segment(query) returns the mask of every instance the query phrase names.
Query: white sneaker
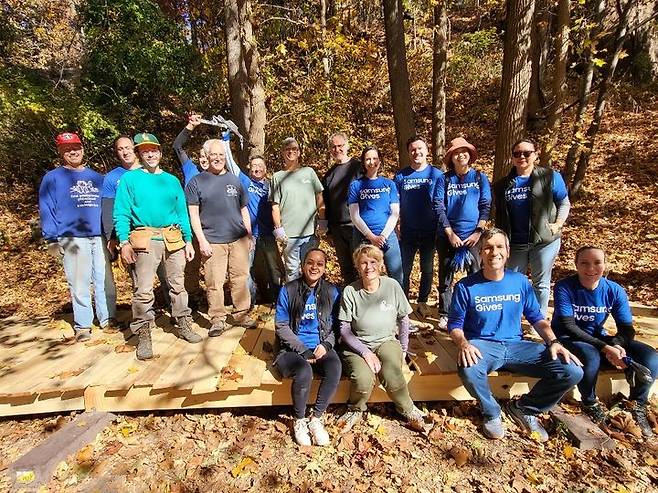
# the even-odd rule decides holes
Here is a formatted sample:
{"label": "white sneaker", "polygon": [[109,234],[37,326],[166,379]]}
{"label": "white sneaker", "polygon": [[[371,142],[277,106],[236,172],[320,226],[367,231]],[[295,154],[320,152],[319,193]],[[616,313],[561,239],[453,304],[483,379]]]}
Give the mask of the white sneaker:
{"label": "white sneaker", "polygon": [[306,418],[302,418],[300,419],[295,419],[294,425],[293,427],[294,431],[294,435],[296,443],[302,446],[311,446],[312,444],[311,439],[309,435],[309,431],[308,422]]}
{"label": "white sneaker", "polygon": [[330,438],[320,418],[314,416],[310,418],[308,425],[308,430],[309,430],[314,443],[319,446],[325,446],[330,444]]}

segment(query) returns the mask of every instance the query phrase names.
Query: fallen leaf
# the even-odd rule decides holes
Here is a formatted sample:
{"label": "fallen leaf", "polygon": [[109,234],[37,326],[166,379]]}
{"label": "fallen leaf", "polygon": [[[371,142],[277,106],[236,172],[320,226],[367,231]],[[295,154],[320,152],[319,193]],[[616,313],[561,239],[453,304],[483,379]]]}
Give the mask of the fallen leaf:
{"label": "fallen leaf", "polygon": [[229,366],[225,366],[220,373],[222,380],[237,381],[242,379],[243,375],[234,368]]}
{"label": "fallen leaf", "polygon": [[127,369],[128,373],[133,374],[138,372],[139,370],[139,368],[133,365]]}
{"label": "fallen leaf", "polygon": [[526,474],[526,478],[531,484],[535,486],[543,483],[543,480],[539,477],[532,471],[528,471]]}
{"label": "fallen leaf", "polygon": [[455,464],[459,467],[463,465],[468,462],[471,457],[471,452],[467,448],[457,445],[456,445],[451,448],[450,453],[451,457],[455,460]]}
{"label": "fallen leaf", "polygon": [[125,344],[116,345],[114,349],[115,353],[122,353],[133,352],[135,349],[135,347],[131,345]]}
{"label": "fallen leaf", "polygon": [[232,476],[235,478],[243,474],[248,473],[248,469],[246,472],[245,470],[248,466],[256,463],[251,457],[247,456],[242,459],[231,471]]}
{"label": "fallen leaf", "polygon": [[18,471],[16,477],[16,481],[19,483],[24,484],[28,484],[34,481],[36,478],[34,471],[30,470],[26,471]]}
{"label": "fallen leaf", "polygon": [[88,444],[77,452],[75,458],[77,464],[84,467],[90,467],[93,465],[94,461],[93,455],[94,451],[93,445]]}
{"label": "fallen leaf", "polygon": [[44,430],[50,432],[55,431],[61,428],[66,422],[66,418],[63,416],[58,416],[57,418],[49,421],[44,424]]}
{"label": "fallen leaf", "polygon": [[433,441],[439,441],[443,439],[444,435],[444,434],[441,429],[438,425],[433,427],[433,428],[428,435],[428,438]]}
{"label": "fallen leaf", "polygon": [[97,339],[87,342],[84,345],[87,347],[91,347],[96,346],[107,343],[107,339],[104,339],[100,338],[102,339]]}
{"label": "fallen leaf", "polygon": [[64,371],[57,374],[52,375],[49,379],[65,379],[73,377],[79,375],[85,371],[84,367],[79,369]]}
{"label": "fallen leaf", "polygon": [[575,455],[575,449],[570,445],[566,445],[563,449],[563,456],[567,459],[572,459]]}
{"label": "fallen leaf", "polygon": [[113,455],[119,451],[123,445],[121,442],[117,441],[110,441],[106,446],[101,453],[101,455],[106,456]]}
{"label": "fallen leaf", "polygon": [[279,421],[275,421],[274,424],[275,429],[280,432],[283,433],[288,433],[289,429],[289,427],[285,424]]}
{"label": "fallen leaf", "polygon": [[539,432],[537,431],[532,431],[530,435],[530,439],[533,440],[537,442],[541,442],[542,438]]}
{"label": "fallen leaf", "polygon": [[317,461],[308,461],[304,469],[305,470],[310,472],[315,475],[319,475],[322,473],[322,469],[320,465]]}
{"label": "fallen leaf", "polygon": [[138,425],[136,421],[122,421],[124,422],[120,423],[117,429],[124,437],[128,437],[138,429]]}

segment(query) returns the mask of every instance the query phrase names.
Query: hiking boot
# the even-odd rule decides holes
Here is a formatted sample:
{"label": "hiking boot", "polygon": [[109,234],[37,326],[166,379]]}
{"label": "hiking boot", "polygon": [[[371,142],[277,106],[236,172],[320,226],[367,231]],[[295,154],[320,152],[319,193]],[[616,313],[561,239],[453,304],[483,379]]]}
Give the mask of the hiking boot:
{"label": "hiking boot", "polygon": [[421,410],[414,405],[412,409],[407,413],[400,413],[406,420],[408,425],[413,429],[417,431],[425,431],[425,422],[424,420],[425,416]]}
{"label": "hiking boot", "polygon": [[585,414],[596,424],[605,424],[608,419],[607,415],[604,409],[598,401],[594,401],[596,402],[589,404],[581,403],[581,411]]}
{"label": "hiking boot", "polygon": [[426,302],[418,302],[416,310],[416,313],[423,319],[425,319],[431,316],[431,309],[427,304]]}
{"label": "hiking boot", "polygon": [[325,428],[321,419],[312,415],[308,423],[308,430],[309,430],[314,444],[320,446],[324,446],[329,445],[331,441],[329,436]]}
{"label": "hiking boot", "polygon": [[76,329],[74,330],[75,334],[75,338],[76,342],[82,342],[87,341],[92,338],[91,337],[91,329],[89,328],[86,328],[82,329]]}
{"label": "hiking boot", "polygon": [[530,434],[530,436],[540,442],[546,442],[549,438],[548,434],[539,421],[537,417],[533,415],[525,414],[518,406],[516,401],[510,401],[507,403],[506,410],[508,415],[517,425],[525,431]]}
{"label": "hiking boot", "polygon": [[440,315],[438,320],[438,324],[437,326],[439,330],[447,330],[448,324],[448,317],[444,315]]}
{"label": "hiking boot", "polygon": [[223,321],[220,321],[213,323],[208,332],[209,337],[217,337],[221,335],[223,333],[229,328],[225,322]]}
{"label": "hiking boot", "polygon": [[363,416],[363,412],[358,410],[348,410],[338,419],[337,424],[341,429],[341,433],[346,433],[352,429],[354,425],[360,421]]}
{"label": "hiking boot", "polygon": [[154,355],[153,354],[151,335],[152,324],[146,323],[137,331],[138,337],[138,344],[136,354],[137,359],[142,360],[152,359]]}
{"label": "hiking boot", "polygon": [[202,341],[203,337],[193,331],[192,326],[192,322],[191,317],[187,316],[177,318],[178,332],[179,337],[191,343],[197,343]]}
{"label": "hiking boot", "polygon": [[485,421],[483,424],[483,435],[490,439],[502,439],[505,435],[506,431],[502,421],[502,417],[499,416]]}
{"label": "hiking boot", "polygon": [[631,414],[636,423],[642,432],[642,435],[646,438],[651,438],[654,434],[652,427],[648,419],[647,414],[647,405],[639,405],[636,403],[634,408],[631,409]]}
{"label": "hiking boot", "polygon": [[256,329],[258,325],[258,322],[250,317],[246,315],[238,319],[234,319],[234,322],[236,326],[242,327],[246,329]]}
{"label": "hiking boot", "polygon": [[306,418],[298,418],[300,419],[295,419],[293,427],[294,433],[294,437],[297,444],[301,446],[312,446],[311,438],[309,432],[308,422]]}
{"label": "hiking boot", "polygon": [[121,331],[121,327],[117,320],[113,318],[109,318],[107,322],[102,328],[103,333],[108,335],[113,334],[115,334]]}

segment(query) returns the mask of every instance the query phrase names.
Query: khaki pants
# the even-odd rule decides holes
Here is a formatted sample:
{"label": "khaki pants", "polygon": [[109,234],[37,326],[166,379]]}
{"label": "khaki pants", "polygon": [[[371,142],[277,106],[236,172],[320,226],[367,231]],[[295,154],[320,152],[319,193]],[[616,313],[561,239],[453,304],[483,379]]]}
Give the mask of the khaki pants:
{"label": "khaki pants", "polygon": [[169,294],[171,301],[171,315],[175,318],[191,315],[191,311],[188,307],[188,296],[184,286],[185,250],[181,249],[174,252],[167,252],[163,241],[152,240],[150,244],[150,252],[136,252],[137,259],[130,269],[133,285],[133,298],[132,303],[133,321],[130,326],[135,332],[145,323],[153,321],[155,317],[153,309],[154,298],[153,287],[156,271],[160,263],[164,263],[165,276],[169,285]]}
{"label": "khaki pants", "polygon": [[[378,375],[379,380],[400,413],[404,414],[410,412],[414,406],[409,394],[407,385],[402,372],[402,348],[396,339],[382,344],[373,351],[381,362],[381,369]],[[342,355],[346,373],[350,379],[350,394],[348,402],[348,407],[353,410],[367,411],[367,402],[372,392],[375,381],[375,376],[363,357],[344,348]]]}
{"label": "khaki pants", "polygon": [[237,321],[245,317],[250,307],[251,300],[248,288],[249,264],[249,254],[250,240],[246,236],[234,242],[223,244],[211,244],[212,256],[203,260],[208,302],[208,314],[213,324],[226,321],[227,310],[224,304],[224,295],[223,286],[228,272],[231,293],[234,309],[234,317]]}

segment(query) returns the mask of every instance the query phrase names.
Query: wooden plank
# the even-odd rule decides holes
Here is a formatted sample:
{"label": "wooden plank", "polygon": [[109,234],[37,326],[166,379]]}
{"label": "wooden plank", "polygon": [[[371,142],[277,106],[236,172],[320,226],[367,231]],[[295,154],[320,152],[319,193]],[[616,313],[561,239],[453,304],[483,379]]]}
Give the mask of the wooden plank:
{"label": "wooden plank", "polygon": [[173,362],[178,360],[183,352],[189,350],[189,342],[175,337],[175,340],[165,349],[157,355],[158,357],[154,359],[141,362],[138,365],[139,371],[135,373],[132,382],[132,387],[151,387]]}
{"label": "wooden plank", "polygon": [[213,338],[209,338],[204,341],[202,351],[198,354],[196,359],[189,366],[186,372],[181,377],[182,380],[192,382],[192,394],[215,392],[218,386],[218,381],[221,371],[228,363],[234,351],[240,342],[246,329],[242,327],[232,327],[226,331],[219,337]]}
{"label": "wooden plank", "polygon": [[77,410],[85,410],[83,395],[82,392],[69,392],[61,393],[59,392],[54,394],[31,395],[22,397],[0,398],[0,416],[12,416],[29,415],[47,413],[60,413]]}
{"label": "wooden plank", "polygon": [[258,359],[251,355],[233,354],[228,362],[227,366],[234,370],[241,377],[235,380],[223,378],[220,379],[216,390],[223,391],[237,390],[238,388],[251,387],[258,387],[261,385],[264,373],[266,370],[266,362]]}
{"label": "wooden plank", "polygon": [[422,335],[419,339],[424,349],[426,355],[428,355],[428,360],[431,364],[432,369],[431,374],[443,373],[452,373],[457,371],[456,362],[454,358],[439,342],[432,333],[427,333]]}
{"label": "wooden plank", "polygon": [[409,351],[416,355],[410,357],[411,364],[414,370],[423,375],[432,373],[434,369],[431,363],[425,354],[425,348],[420,339],[422,338],[416,333],[410,335],[409,346]]}
{"label": "wooden plank", "polygon": [[616,442],[604,432],[584,414],[573,415],[567,414],[560,406],[555,406],[550,410],[550,414],[558,421],[564,424],[569,431],[575,446],[582,450],[599,449],[614,449],[616,446]]}
{"label": "wooden plank", "polygon": [[276,370],[273,365],[274,355],[272,351],[274,346],[275,338],[275,332],[273,327],[263,327],[258,341],[254,349],[253,355],[258,359],[265,361],[266,365],[266,369],[261,380],[263,385],[279,385],[281,381]]}

